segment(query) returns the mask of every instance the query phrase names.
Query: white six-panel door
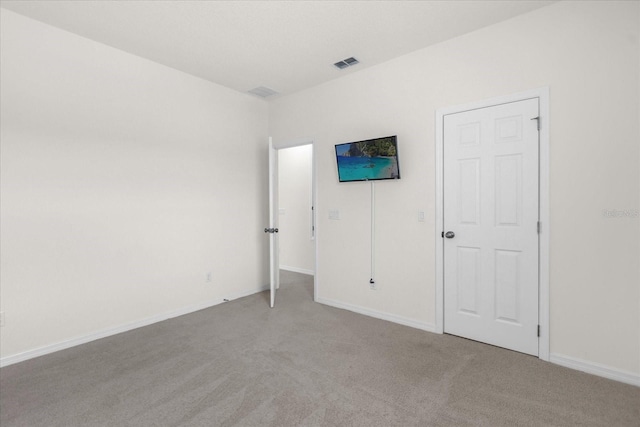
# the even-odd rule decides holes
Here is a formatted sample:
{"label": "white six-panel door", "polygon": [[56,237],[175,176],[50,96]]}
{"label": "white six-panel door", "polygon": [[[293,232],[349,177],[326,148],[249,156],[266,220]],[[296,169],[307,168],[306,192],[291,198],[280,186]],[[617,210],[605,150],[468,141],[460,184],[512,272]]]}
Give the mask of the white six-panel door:
{"label": "white six-panel door", "polygon": [[527,100],[478,109],[444,116],[444,230],[450,237],[444,237],[444,332],[538,356],[538,264],[539,174],[538,99]]}
{"label": "white six-panel door", "polygon": [[269,259],[270,273],[270,307],[274,308],[277,289],[279,289],[279,252],[278,221],[279,217],[278,198],[278,153],[273,145],[272,138],[269,138],[269,227],[264,229],[269,235],[270,261]]}

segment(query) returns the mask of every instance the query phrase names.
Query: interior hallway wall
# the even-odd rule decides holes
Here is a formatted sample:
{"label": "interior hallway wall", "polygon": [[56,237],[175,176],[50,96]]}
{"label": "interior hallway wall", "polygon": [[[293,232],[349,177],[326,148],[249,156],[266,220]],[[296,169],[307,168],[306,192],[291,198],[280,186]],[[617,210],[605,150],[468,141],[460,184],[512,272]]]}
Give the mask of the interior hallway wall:
{"label": "interior hallway wall", "polygon": [[267,104],[260,100],[1,9],[1,231],[1,308],[7,322],[2,328],[0,347],[2,359],[182,311],[200,308],[261,289],[268,281],[267,246],[261,232],[266,216],[267,136]]}
{"label": "interior hallway wall", "polygon": [[[270,133],[276,141],[311,135],[316,143],[318,191],[318,300],[431,330],[435,321],[435,245],[440,243],[440,230],[435,230],[435,113],[437,109],[548,86],[550,90],[550,121],[541,125],[550,127],[550,200],[551,228],[550,281],[550,349],[553,357],[615,370],[640,383],[640,281],[638,263],[640,256],[640,223],[637,215],[605,216],[607,210],[637,212],[640,205],[640,129],[639,118],[640,48],[640,4],[636,2],[571,1],[558,3],[358,72],[272,102],[270,110]],[[376,183],[377,291],[369,288],[369,235],[370,195],[368,183],[338,184],[333,144],[397,134],[402,180]],[[328,210],[340,210],[340,220],[329,220]],[[426,222],[418,222],[418,210],[427,212]],[[346,50],[343,56],[355,54]]]}

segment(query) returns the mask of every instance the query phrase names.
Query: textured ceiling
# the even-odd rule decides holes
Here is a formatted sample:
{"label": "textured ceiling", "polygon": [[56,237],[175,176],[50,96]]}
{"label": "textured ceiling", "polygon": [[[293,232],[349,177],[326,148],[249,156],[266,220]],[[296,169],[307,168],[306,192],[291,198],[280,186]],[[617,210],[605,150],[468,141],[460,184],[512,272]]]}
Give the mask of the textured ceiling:
{"label": "textured ceiling", "polygon": [[[502,0],[496,1],[253,1],[53,1],[3,1],[0,6],[26,16],[242,92],[261,86],[270,88],[281,94],[289,94],[362,69],[553,3],[549,1]],[[361,63],[340,71],[331,64],[352,56],[356,57]]]}

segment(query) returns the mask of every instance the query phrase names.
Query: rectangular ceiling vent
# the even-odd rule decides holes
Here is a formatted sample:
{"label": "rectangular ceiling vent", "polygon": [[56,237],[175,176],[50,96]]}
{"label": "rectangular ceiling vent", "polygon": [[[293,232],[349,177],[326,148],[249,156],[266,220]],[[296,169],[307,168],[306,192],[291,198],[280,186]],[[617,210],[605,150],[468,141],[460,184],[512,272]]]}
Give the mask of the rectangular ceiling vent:
{"label": "rectangular ceiling vent", "polygon": [[247,92],[263,98],[264,98],[277,94],[277,92],[271,89],[266,87],[261,86],[250,90]]}
{"label": "rectangular ceiling vent", "polygon": [[334,66],[340,69],[344,69],[350,66],[353,66],[359,63],[359,61],[353,57],[351,57],[335,63],[334,62]]}

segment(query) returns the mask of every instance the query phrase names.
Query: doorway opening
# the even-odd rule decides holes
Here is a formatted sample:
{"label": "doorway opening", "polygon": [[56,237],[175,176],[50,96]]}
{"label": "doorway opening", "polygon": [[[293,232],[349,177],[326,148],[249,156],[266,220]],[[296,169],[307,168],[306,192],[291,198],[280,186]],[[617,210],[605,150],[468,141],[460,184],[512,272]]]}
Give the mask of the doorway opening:
{"label": "doorway opening", "polygon": [[313,146],[309,144],[278,150],[278,177],[279,235],[280,239],[279,250],[280,270],[295,272],[310,275],[315,275],[315,231],[313,221],[313,199],[312,195],[313,185],[312,178]]}
{"label": "doorway opening", "polygon": [[311,298],[315,302],[317,291],[316,268],[317,239],[316,212],[315,202],[316,198],[316,185],[314,145],[311,139],[279,144],[272,141],[270,151],[270,178],[271,182],[270,203],[271,228],[277,230],[270,238],[274,241],[271,246],[271,306],[274,307],[277,293],[281,284],[288,286],[294,283],[304,283],[306,287],[312,282]]}

